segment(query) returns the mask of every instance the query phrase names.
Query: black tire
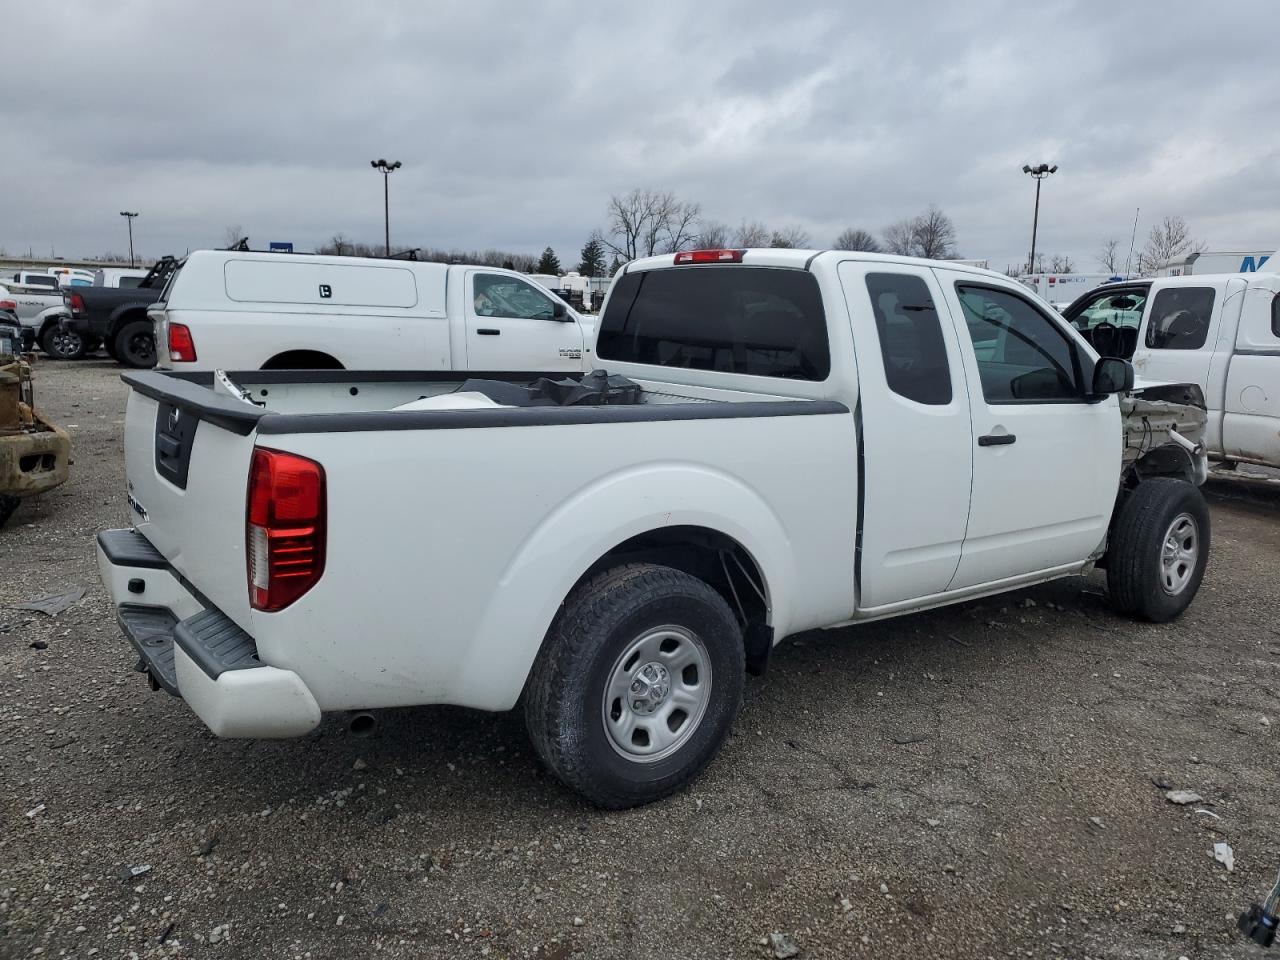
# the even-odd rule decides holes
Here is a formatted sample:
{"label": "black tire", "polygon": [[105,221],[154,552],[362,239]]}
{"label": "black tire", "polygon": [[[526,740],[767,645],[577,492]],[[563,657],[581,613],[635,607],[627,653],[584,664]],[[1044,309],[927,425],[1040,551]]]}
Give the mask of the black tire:
{"label": "black tire", "polygon": [[125,324],[117,333],[114,344],[116,360],[126,366],[133,368],[150,368],[156,364],[156,349],[153,325],[150,320],[140,319]]}
{"label": "black tire", "polygon": [[55,324],[49,324],[40,336],[40,345],[43,352],[53,359],[66,360],[77,360],[83,357],[87,351],[87,346],[83,338],[74,331],[64,331]]}
{"label": "black tire", "polygon": [[[745,677],[743,640],[736,619],[723,598],[706,583],[684,572],[653,564],[628,564],[603,572],[576,588],[560,609],[534,665],[525,692],[525,718],[531,741],[542,762],[563,782],[602,808],[621,809],[655,801],[681,789],[697,777],[717,754],[741,706]],[[631,646],[669,626],[685,632],[699,648],[709,667],[709,690],[702,694],[703,710],[690,731],[678,733],[670,754],[647,760],[626,756],[606,727],[606,684],[628,669],[622,658]],[[703,680],[695,667],[693,690]]]}
{"label": "black tire", "polygon": [[17,509],[21,502],[19,497],[7,494],[4,494],[0,496],[0,526],[3,526]]}
{"label": "black tire", "polygon": [[[1207,565],[1210,545],[1210,523],[1208,507],[1199,488],[1184,480],[1162,477],[1143,481],[1125,498],[1111,535],[1107,561],[1108,589],[1113,606],[1122,613],[1153,622],[1166,622],[1180,615],[1195,598]],[[1194,558],[1186,557],[1188,544],[1194,545]]]}

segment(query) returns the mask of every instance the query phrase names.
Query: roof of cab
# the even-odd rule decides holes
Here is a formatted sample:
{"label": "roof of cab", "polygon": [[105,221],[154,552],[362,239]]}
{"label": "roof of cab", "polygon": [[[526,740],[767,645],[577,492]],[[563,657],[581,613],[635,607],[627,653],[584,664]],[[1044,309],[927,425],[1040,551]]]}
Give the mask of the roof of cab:
{"label": "roof of cab", "polygon": [[[853,260],[910,266],[940,268],[994,278],[1007,282],[1012,279],[1001,273],[953,261],[926,259],[906,256],[855,251],[781,248],[747,248],[740,263],[747,265],[801,269],[809,269],[817,259]],[[630,261],[621,272],[625,273],[675,267],[675,254],[668,253]],[[683,264],[682,267],[702,265]]]}

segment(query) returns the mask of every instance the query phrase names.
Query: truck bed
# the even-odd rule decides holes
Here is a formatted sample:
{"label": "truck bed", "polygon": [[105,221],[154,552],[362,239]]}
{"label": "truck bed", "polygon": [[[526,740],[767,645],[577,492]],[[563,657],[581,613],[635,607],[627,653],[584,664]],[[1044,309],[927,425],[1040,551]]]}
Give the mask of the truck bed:
{"label": "truck bed", "polygon": [[[231,392],[210,373],[129,372],[122,378],[133,387],[126,414],[127,468],[134,527],[196,591],[200,608],[216,608],[255,640],[261,663],[299,674],[323,710],[438,703],[506,710],[519,696],[524,670],[494,670],[494,662],[529,663],[562,599],[598,558],[632,537],[688,526],[723,530],[755,557],[779,558],[770,573],[772,622],[782,634],[847,618],[853,612],[858,483],[856,432],[852,412],[839,402],[644,381],[636,403],[599,406],[541,406],[395,410],[401,405],[458,392],[466,380],[479,377],[519,386],[543,374],[440,372],[262,371],[227,374]],[[276,613],[252,610],[246,588],[245,492],[249,461],[256,446],[304,456],[324,467],[327,503],[326,572],[302,600]],[[370,657],[379,664],[381,682],[353,687],[349,678],[366,672]],[[837,511],[813,510],[814,502],[847,506]]]}

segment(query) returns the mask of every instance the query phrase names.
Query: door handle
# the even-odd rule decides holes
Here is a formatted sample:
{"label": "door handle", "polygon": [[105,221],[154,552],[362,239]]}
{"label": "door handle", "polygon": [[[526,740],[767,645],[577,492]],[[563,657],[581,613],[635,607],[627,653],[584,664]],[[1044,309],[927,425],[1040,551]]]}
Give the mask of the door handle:
{"label": "door handle", "polygon": [[501,334],[501,330],[496,328],[478,328],[477,332],[478,335],[497,336]]}
{"label": "door handle", "polygon": [[1012,444],[1016,442],[1016,435],[1010,434],[1002,434],[998,435],[993,434],[989,435],[983,435],[978,437],[978,446],[995,446]]}

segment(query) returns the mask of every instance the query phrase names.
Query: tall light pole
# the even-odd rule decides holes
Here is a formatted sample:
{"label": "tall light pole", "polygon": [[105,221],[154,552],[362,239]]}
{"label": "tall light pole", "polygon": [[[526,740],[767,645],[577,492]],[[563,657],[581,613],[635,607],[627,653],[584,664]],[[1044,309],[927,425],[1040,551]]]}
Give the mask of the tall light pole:
{"label": "tall light pole", "polygon": [[1042,163],[1036,166],[1024,165],[1021,171],[1032,176],[1036,181],[1036,194],[1030,257],[1027,270],[1028,274],[1034,273],[1035,261],[1036,238],[1038,226],[1038,215],[1041,181],[1051,174],[1056,172],[1058,168],[1056,164],[1052,165]]}
{"label": "tall light pole", "polygon": [[120,215],[126,218],[128,223],[129,241],[130,263],[131,268],[135,266],[135,261],[133,249],[132,232],[132,220],[138,216],[139,212],[120,211]]}
{"label": "tall light pole", "polygon": [[379,159],[371,162],[371,166],[384,174],[384,214],[385,244],[385,255],[390,257],[389,228],[389,174],[402,166],[399,161],[388,161],[384,159]]}

